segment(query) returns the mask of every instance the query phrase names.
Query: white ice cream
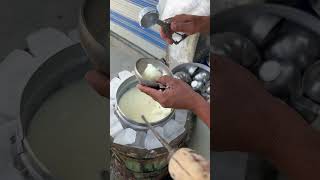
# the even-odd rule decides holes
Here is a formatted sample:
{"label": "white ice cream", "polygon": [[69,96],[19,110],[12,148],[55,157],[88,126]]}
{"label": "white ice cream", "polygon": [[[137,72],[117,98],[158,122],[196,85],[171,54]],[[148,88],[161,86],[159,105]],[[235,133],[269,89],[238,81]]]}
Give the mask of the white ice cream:
{"label": "white ice cream", "polygon": [[151,64],[148,64],[142,75],[142,77],[146,80],[155,81],[159,79],[163,74],[161,71],[162,70],[160,70]]}
{"label": "white ice cream", "polygon": [[125,93],[124,93],[120,99],[119,103],[119,107],[124,114],[130,119],[135,121],[139,123],[144,123],[144,122],[141,117],[142,113],[144,115],[149,122],[153,123],[158,121],[161,120],[166,117],[171,113],[171,109],[169,108],[164,108],[157,102],[151,98],[151,97],[137,89],[136,87],[130,89]]}

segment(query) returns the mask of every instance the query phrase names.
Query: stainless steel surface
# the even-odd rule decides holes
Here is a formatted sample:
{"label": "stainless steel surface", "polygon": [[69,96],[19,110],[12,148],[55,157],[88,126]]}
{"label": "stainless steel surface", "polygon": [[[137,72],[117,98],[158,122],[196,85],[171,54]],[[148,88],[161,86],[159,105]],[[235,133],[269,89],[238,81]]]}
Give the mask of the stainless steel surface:
{"label": "stainless steel surface", "polygon": [[173,150],[167,141],[161,137],[159,133],[156,131],[155,130],[151,124],[147,121],[144,115],[141,116],[144,121],[147,125],[148,127],[159,141],[168,151],[170,153],[174,152],[173,151]]}
{"label": "stainless steel surface", "polygon": [[178,44],[185,39],[188,35],[179,33],[177,32],[172,32],[175,34],[181,37],[180,38],[179,40],[174,40],[172,37],[171,24],[171,20],[170,18],[166,20],[162,21],[159,18],[159,14],[157,10],[153,8],[149,7],[144,7],[139,13],[139,22],[140,26],[145,27],[143,28],[148,28],[156,24],[157,24],[162,27],[163,32],[168,35],[168,37],[172,40],[174,44]]}
{"label": "stainless steel surface", "polygon": [[204,84],[202,81],[199,81],[195,80],[191,82],[191,86],[194,91],[199,91],[203,88]]}
{"label": "stainless steel surface", "polygon": [[206,71],[206,72],[210,73],[210,69],[209,67],[199,63],[186,63],[178,65],[172,69],[172,73],[177,73],[175,72],[181,71],[188,72],[187,69],[187,67],[191,66],[195,66],[201,69]]}
{"label": "stainless steel surface", "polygon": [[210,102],[210,94],[206,93],[201,93],[201,94],[205,99],[206,100],[209,102]]}
{"label": "stainless steel surface", "polygon": [[150,7],[146,7],[142,9],[139,13],[139,22],[140,26],[145,27],[143,28],[148,28],[156,24],[159,19],[159,15],[156,9]]}
{"label": "stainless steel surface", "polygon": [[206,93],[210,94],[210,81],[208,81],[205,85],[203,91]]}
{"label": "stainless steel surface", "polygon": [[156,88],[160,88],[160,87],[159,83],[143,79],[142,75],[146,68],[148,64],[151,64],[157,68],[164,74],[169,76],[173,76],[173,75],[169,68],[160,60],[149,58],[140,58],[136,63],[134,72],[136,77],[139,81],[140,84],[147,86]]}
{"label": "stainless steel surface", "polygon": [[[131,76],[131,77],[124,81],[119,87],[116,94],[116,109],[115,113],[118,117],[120,121],[124,127],[129,127],[136,130],[147,130],[148,128],[148,126],[144,123],[139,123],[135,121],[128,118],[121,110],[118,105],[121,98],[124,93],[128,90],[134,87],[138,84],[138,81],[136,77],[135,76]],[[152,125],[157,126],[161,126],[168,122],[169,120],[174,118],[175,116],[175,111],[176,110],[172,109],[172,112],[166,117],[154,123],[152,123]]]}
{"label": "stainless steel surface", "polygon": [[94,64],[95,68],[105,73],[109,74],[109,63],[107,62],[108,58],[108,52],[106,44],[109,39],[109,35],[106,33],[108,32],[107,27],[107,23],[105,11],[105,1],[95,0],[86,0],[84,3],[82,8],[80,12],[79,27],[80,37],[82,46],[89,57],[90,61]]}
{"label": "stainless steel surface", "polygon": [[189,84],[192,80],[191,76],[187,73],[183,71],[180,71],[174,74],[175,79],[176,78],[184,81],[185,82]]}
{"label": "stainless steel surface", "polygon": [[[20,115],[17,142],[23,142],[21,143],[17,143],[17,149],[23,150],[23,153],[19,154],[19,158],[22,160],[23,164],[32,177],[41,177],[45,179],[55,179],[57,174],[52,174],[48,170],[48,164],[44,164],[43,159],[39,159],[39,154],[33,152],[33,146],[29,146],[30,140],[28,136],[34,114],[36,113],[44,101],[62,87],[70,85],[71,82],[81,78],[90,67],[88,60],[79,43],[56,54],[48,60],[41,66],[38,69],[29,80],[23,92],[20,109]],[[57,155],[54,149],[50,149],[49,153]],[[106,139],[106,148],[108,148],[108,139]],[[52,141],[48,141],[49,144]],[[71,145],[74,142],[70,142]]]}
{"label": "stainless steel surface", "polygon": [[203,71],[200,72],[194,76],[194,80],[205,82],[207,82],[210,78],[209,74],[207,72]]}
{"label": "stainless steel surface", "polygon": [[[195,91],[199,93],[209,102],[210,102],[210,85],[209,80],[210,82],[210,69],[209,67],[199,63],[185,63],[177,66],[172,69],[172,72],[175,74],[179,72],[183,72],[188,74],[192,74],[194,75],[190,77],[194,80],[188,83],[193,89]],[[209,92],[205,91],[204,88],[208,88],[205,90],[209,90]],[[180,77],[176,76],[178,79],[182,79]],[[209,85],[205,85],[208,84],[209,84]]]}
{"label": "stainless steel surface", "polygon": [[196,66],[190,65],[186,67],[187,70],[190,75],[191,76],[195,75],[194,74],[198,69],[198,67]]}

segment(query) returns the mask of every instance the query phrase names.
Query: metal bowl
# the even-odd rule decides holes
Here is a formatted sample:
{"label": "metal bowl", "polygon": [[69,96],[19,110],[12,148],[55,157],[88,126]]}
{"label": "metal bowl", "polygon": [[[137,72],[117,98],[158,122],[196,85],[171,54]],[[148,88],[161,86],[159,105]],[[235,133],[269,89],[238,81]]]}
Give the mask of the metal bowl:
{"label": "metal bowl", "polygon": [[[23,90],[22,96],[20,100],[19,117],[17,130],[15,147],[18,151],[15,157],[21,161],[21,167],[28,173],[31,178],[40,180],[47,179],[56,180],[61,178],[57,173],[51,170],[53,164],[47,164],[39,152],[37,153],[37,147],[30,143],[29,131],[33,124],[32,125],[33,118],[38,110],[45,101],[58,90],[65,86],[67,86],[74,81],[82,79],[85,73],[91,68],[91,64],[88,59],[80,44],[75,44],[61,51],[49,58],[36,70],[28,81]],[[109,167],[110,158],[109,151],[106,151],[106,156],[100,158],[106,158],[106,167]],[[57,155],[55,149],[48,149],[48,153],[52,154],[52,158],[61,157]],[[109,139],[105,138],[107,147],[108,150],[110,147]],[[104,169],[109,171],[109,168]]]}
{"label": "metal bowl", "polygon": [[169,76],[173,76],[173,75],[168,66],[164,64],[161,60],[149,58],[141,58],[136,62],[135,69],[135,75],[138,80],[139,80],[140,84],[151,87],[158,88],[159,86],[159,84],[153,81],[151,81],[143,79],[142,75],[148,64],[151,64],[160,70],[164,75],[164,73]]}
{"label": "metal bowl", "polygon": [[[202,90],[207,82],[207,81],[202,81],[205,79],[202,79],[199,81],[195,79],[195,77],[198,73],[203,72],[204,72],[208,73],[209,77],[208,76],[209,80],[208,81],[210,81],[210,69],[208,66],[198,63],[183,63],[185,64],[181,64],[172,69],[172,71],[175,75],[178,72],[184,72],[189,74],[193,74],[196,75],[192,77],[193,79],[193,80],[190,85],[190,83],[188,83],[192,88],[195,92],[197,92],[202,95],[205,99],[209,99],[206,97],[208,96],[206,93],[206,96],[203,96],[203,93],[201,93]],[[195,72],[191,71],[190,73],[190,69],[193,67],[197,67],[197,69]]]}
{"label": "metal bowl", "polygon": [[174,73],[174,74],[180,71],[182,71],[188,73],[188,68],[192,66],[195,66],[199,68],[199,70],[203,70],[209,73],[210,73],[210,68],[208,66],[198,63],[183,63],[185,64],[181,64],[177,66],[172,69],[172,73]]}
{"label": "metal bowl", "polygon": [[[129,127],[136,130],[147,130],[148,128],[148,126],[144,123],[139,123],[127,117],[122,111],[118,105],[122,95],[130,89],[134,87],[138,84],[138,81],[136,77],[135,76],[131,76],[131,77],[124,81],[119,87],[116,93],[116,108],[115,113],[124,127]],[[169,120],[174,118],[175,116],[175,109],[172,109],[171,113],[166,117],[154,123],[150,123],[154,126],[162,126],[168,122]]]}

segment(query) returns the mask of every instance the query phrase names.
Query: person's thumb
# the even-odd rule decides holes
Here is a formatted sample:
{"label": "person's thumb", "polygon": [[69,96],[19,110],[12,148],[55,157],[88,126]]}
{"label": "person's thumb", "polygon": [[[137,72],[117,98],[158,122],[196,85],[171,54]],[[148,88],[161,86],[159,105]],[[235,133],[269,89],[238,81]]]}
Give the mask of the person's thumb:
{"label": "person's thumb", "polygon": [[163,84],[161,85],[166,85],[167,84],[171,81],[175,79],[174,78],[166,75],[161,77],[157,80],[157,82]]}
{"label": "person's thumb", "polygon": [[153,99],[157,101],[161,96],[160,91],[156,90],[156,89],[145,86],[138,84],[137,87],[139,90],[152,97]]}

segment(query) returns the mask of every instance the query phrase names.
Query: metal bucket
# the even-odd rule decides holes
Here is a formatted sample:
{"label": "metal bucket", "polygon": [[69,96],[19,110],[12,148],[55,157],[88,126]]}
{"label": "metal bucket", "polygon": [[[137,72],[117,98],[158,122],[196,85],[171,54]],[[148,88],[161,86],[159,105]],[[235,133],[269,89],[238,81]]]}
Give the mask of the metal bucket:
{"label": "metal bucket", "polygon": [[[136,77],[135,76],[131,76],[131,77],[124,81],[120,86],[117,91],[116,98],[116,114],[119,119],[124,127],[129,127],[136,130],[148,130],[148,128],[146,124],[139,123],[126,117],[126,116],[122,111],[118,105],[120,99],[125,92],[130,89],[134,87],[138,84],[138,81]],[[174,118],[175,109],[172,109],[171,113],[166,117],[162,119],[155,123],[152,123],[153,127],[154,126],[164,125],[169,120],[173,118]]]}
{"label": "metal bucket", "polygon": [[[53,180],[58,179],[56,174],[53,174],[47,164],[34,153],[35,150],[30,143],[30,140],[28,136],[32,120],[35,114],[44,102],[46,101],[47,97],[53,94],[61,88],[66,86],[75,81],[82,79],[84,75],[90,68],[90,63],[79,43],[61,51],[49,59],[43,64],[38,69],[31,78],[24,89],[21,101],[19,127],[17,133],[17,150],[18,156],[17,160],[22,163],[22,169],[27,170],[28,175],[37,180],[51,179]],[[46,153],[52,154],[54,159],[54,148],[53,150]],[[104,159],[106,157],[100,157]]]}
{"label": "metal bucket", "polygon": [[107,74],[109,73],[108,53],[109,49],[107,47],[107,43],[109,40],[109,36],[107,26],[106,9],[107,1],[95,0],[85,0],[80,13],[79,26],[79,30],[80,34],[81,44],[88,56],[91,62],[94,64],[95,68]]}
{"label": "metal bucket", "polygon": [[[151,150],[144,149],[138,148],[133,145],[128,145],[126,146],[113,143],[111,148],[112,152],[112,168],[118,179],[161,179],[167,175],[168,173],[167,167],[168,163],[168,152],[164,147]],[[139,124],[126,118],[117,105],[116,109],[117,109],[115,113],[118,117],[120,121],[125,128],[129,127],[136,130],[141,131],[147,131],[148,129],[145,124]],[[131,76],[126,80],[122,82],[117,91],[116,97],[118,102],[122,95],[129,89],[136,86],[139,83],[135,76]],[[183,146],[186,141],[188,133],[190,130],[190,121],[187,121],[185,127],[186,131],[175,139],[169,143],[170,145],[175,148]],[[165,118],[153,124],[153,126],[161,126],[165,124],[174,117],[175,111],[174,109],[172,113]]]}
{"label": "metal bucket", "polygon": [[[167,164],[168,166],[168,151],[164,148],[160,148],[149,151],[149,150],[134,147],[119,145],[113,143],[111,148],[112,152],[112,167],[118,179],[141,179],[145,180],[150,179],[161,179],[168,175]],[[187,132],[185,132],[169,144],[173,147],[183,147],[187,136]]]}

